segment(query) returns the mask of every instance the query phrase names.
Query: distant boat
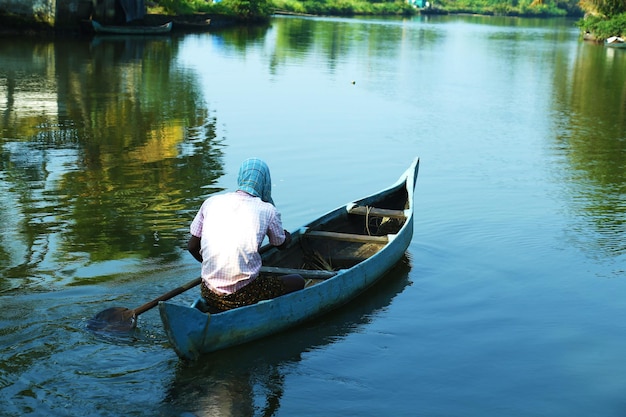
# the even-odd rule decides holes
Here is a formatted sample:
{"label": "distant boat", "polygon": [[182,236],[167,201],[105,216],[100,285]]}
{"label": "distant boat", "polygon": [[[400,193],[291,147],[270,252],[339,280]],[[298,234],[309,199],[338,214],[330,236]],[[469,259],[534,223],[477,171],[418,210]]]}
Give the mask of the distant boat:
{"label": "distant boat", "polygon": [[181,358],[193,360],[204,354],[248,342],[297,325],[343,305],[382,278],[404,255],[413,235],[413,198],[419,163],[417,158],[395,184],[371,196],[348,203],[322,216],[294,232],[292,244],[283,250],[275,248],[264,251],[262,273],[279,275],[283,274],[298,273],[309,280],[305,289],[255,304],[222,312],[203,312],[202,303],[190,307],[170,302],[160,302],[159,306],[162,322],[172,347]]}
{"label": "distant boat", "polygon": [[105,34],[114,34],[137,35],[165,34],[170,32],[172,28],[172,21],[168,22],[162,25],[152,26],[132,25],[118,26],[103,25],[93,20],[91,21],[93,29],[96,33]]}
{"label": "distant boat", "polygon": [[605,45],[609,47],[618,48],[626,48],[626,42],[623,38],[616,36],[612,36],[614,37],[610,37],[605,40]]}

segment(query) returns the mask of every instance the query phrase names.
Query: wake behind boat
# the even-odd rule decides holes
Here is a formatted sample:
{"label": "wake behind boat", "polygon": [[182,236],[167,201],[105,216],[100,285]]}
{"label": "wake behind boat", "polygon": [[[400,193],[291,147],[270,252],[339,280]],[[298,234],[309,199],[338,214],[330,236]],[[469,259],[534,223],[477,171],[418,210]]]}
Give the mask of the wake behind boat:
{"label": "wake behind boat", "polygon": [[203,312],[200,302],[191,307],[164,301],[159,303],[160,315],[167,335],[175,351],[181,358],[193,360],[204,354],[248,342],[292,327],[343,305],[383,277],[404,255],[413,235],[413,206],[414,188],[420,166],[417,158],[395,184],[373,195],[344,205],[322,216],[292,233],[292,244],[282,251],[275,248],[262,251],[263,266],[261,274],[284,274],[299,273],[308,281],[306,287],[302,290],[256,304],[216,313]]}
{"label": "wake behind boat", "polygon": [[161,25],[152,26],[138,25],[121,25],[117,26],[111,25],[103,25],[94,20],[90,20],[95,33],[104,34],[138,35],[166,34],[170,32],[173,24],[171,21]]}

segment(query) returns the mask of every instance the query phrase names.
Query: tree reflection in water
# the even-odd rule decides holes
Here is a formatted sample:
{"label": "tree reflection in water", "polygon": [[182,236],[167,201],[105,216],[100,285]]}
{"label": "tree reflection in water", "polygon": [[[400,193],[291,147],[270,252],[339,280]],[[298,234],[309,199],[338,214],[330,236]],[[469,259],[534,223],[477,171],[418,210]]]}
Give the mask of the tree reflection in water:
{"label": "tree reflection in water", "polygon": [[0,155],[0,188],[7,191],[0,200],[0,221],[6,221],[9,232],[0,235],[0,290],[22,287],[26,284],[75,284],[92,279],[106,280],[107,271],[131,270],[151,264],[178,261],[191,214],[208,194],[221,190],[214,185],[223,173],[223,144],[216,134],[217,119],[211,115],[203,97],[196,87],[196,73],[172,69],[178,46],[171,38],[109,37],[69,45],[45,42],[38,48],[20,49],[19,43],[0,54],[3,65],[0,78],[7,77],[7,106],[0,121],[3,140]]}

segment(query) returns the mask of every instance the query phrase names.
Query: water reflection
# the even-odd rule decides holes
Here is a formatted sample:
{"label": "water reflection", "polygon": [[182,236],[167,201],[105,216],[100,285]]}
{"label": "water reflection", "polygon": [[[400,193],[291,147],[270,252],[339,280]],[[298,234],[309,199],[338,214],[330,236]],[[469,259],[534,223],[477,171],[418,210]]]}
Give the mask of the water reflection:
{"label": "water reflection", "polygon": [[[591,228],[582,226],[575,229],[577,243],[587,250],[596,247],[594,255],[611,258],[626,254],[626,172],[623,168],[626,164],[626,54],[596,45],[580,44],[571,70],[559,72],[555,84],[556,99],[555,108],[556,120],[558,124],[556,142],[557,153],[565,158],[568,169],[564,179],[564,184],[569,193],[571,207],[584,224],[591,224]],[[589,231],[593,231],[597,234],[589,236]]]}
{"label": "water reflection", "polygon": [[137,265],[138,259],[153,258],[159,262],[170,262],[178,258],[191,210],[209,193],[219,189],[213,186],[222,173],[223,143],[216,136],[216,118],[210,114],[203,98],[195,87],[197,75],[177,69],[171,64],[177,53],[176,44],[169,39],[124,39],[109,38],[60,45],[50,42],[26,49],[8,42],[1,43],[0,94],[5,103],[1,119],[0,190],[0,221],[7,225],[0,236],[1,290],[21,285],[24,278],[48,285],[53,281],[77,283],[76,279],[95,277],[105,280],[107,274]]}
{"label": "water reflection", "polygon": [[[359,394],[360,415],[376,415],[381,403],[402,415],[416,409],[440,410],[442,414],[484,414],[485,409],[517,407],[534,412],[547,405],[570,415],[578,398],[608,410],[620,404],[623,385],[619,365],[624,339],[614,331],[623,315],[619,282],[589,282],[588,275],[625,268],[625,53],[577,42],[575,28],[564,21],[435,16],[422,19],[274,19],[270,28],[232,30],[168,39],[96,39],[92,42],[0,39],[0,287],[0,327],[5,349],[0,352],[0,400],[7,415],[181,415],[181,411],[279,415],[276,409],[335,410],[355,391],[319,381],[319,368],[308,366],[323,353],[327,365],[343,366],[334,349],[360,352],[355,332],[376,336],[378,326],[403,332],[388,341],[393,351],[373,366],[367,351],[346,374],[371,380]],[[103,340],[83,330],[85,320],[109,305],[135,307],[195,277],[199,268],[188,257],[180,258],[190,219],[208,193],[219,190],[217,179],[251,150],[261,150],[274,159],[284,218],[295,225],[387,181],[401,158],[418,153],[428,165],[420,182],[419,240],[429,244],[411,246],[426,274],[413,295],[393,299],[393,318],[381,311],[406,284],[406,277],[398,276],[388,300],[377,298],[386,284],[320,323],[201,360],[192,366],[180,363],[168,345],[156,310],[141,316],[141,330],[127,341]],[[319,390],[315,380],[338,391],[323,403],[293,397],[294,390]],[[536,374],[553,387],[568,385],[568,390],[536,389]],[[218,123],[230,130],[228,153],[218,133]],[[417,372],[398,372],[408,363],[422,363]],[[481,380],[478,390],[468,389],[467,380]],[[508,368],[519,374],[515,381],[506,381]],[[513,316],[518,326],[501,323]],[[603,387],[590,395],[589,384]]]}
{"label": "water reflection", "polygon": [[268,25],[255,25],[242,27],[238,27],[234,29],[223,30],[217,33],[214,38],[225,51],[232,50],[243,52],[247,49],[264,42],[267,32],[270,27],[269,23]]}
{"label": "water reflection", "polygon": [[163,405],[165,415],[178,414],[181,410],[192,411],[198,416],[273,416],[280,408],[286,375],[293,364],[302,361],[307,352],[319,350],[345,338],[369,323],[391,304],[394,298],[405,290],[410,283],[408,276],[411,268],[407,255],[377,284],[347,306],[336,311],[311,324],[250,344],[207,355],[192,363],[179,362],[175,377],[169,389]]}

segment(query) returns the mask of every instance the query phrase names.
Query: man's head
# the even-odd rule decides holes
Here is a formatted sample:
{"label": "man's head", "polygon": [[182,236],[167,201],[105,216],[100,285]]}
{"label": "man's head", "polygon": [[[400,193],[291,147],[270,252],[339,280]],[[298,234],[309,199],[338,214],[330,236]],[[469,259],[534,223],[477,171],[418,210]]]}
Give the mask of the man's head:
{"label": "man's head", "polygon": [[271,180],[269,168],[265,162],[256,158],[249,158],[242,163],[239,170],[238,179],[238,189],[260,198],[264,201],[274,205],[271,195]]}

